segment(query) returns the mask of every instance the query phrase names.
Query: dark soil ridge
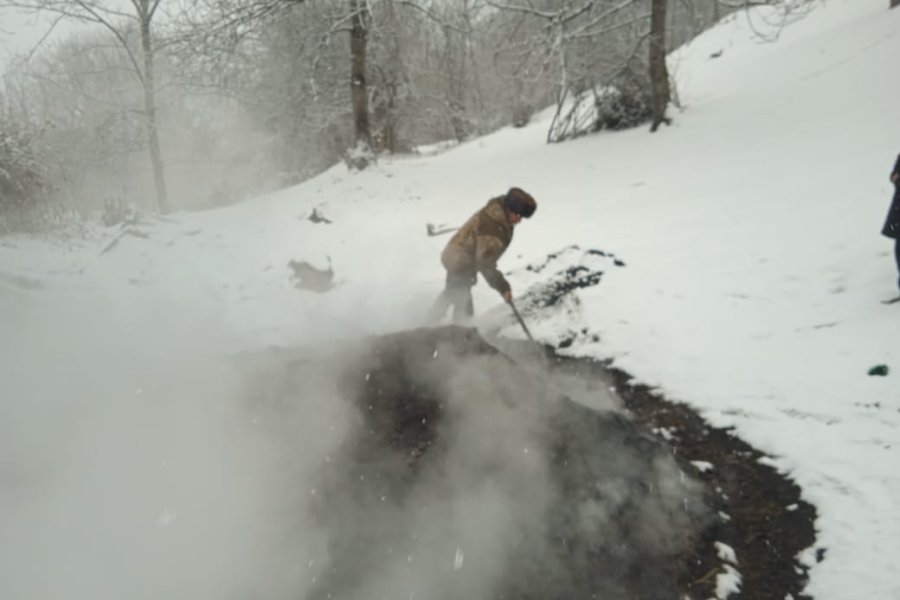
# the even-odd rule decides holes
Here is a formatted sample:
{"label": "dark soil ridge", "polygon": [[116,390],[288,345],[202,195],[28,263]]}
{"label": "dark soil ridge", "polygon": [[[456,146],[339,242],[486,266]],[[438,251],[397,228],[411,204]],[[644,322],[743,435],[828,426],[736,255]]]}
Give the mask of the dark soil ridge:
{"label": "dark soil ridge", "polygon": [[[712,427],[689,405],[669,401],[648,386],[632,384],[631,375],[606,363],[557,356],[553,347],[544,347],[550,366],[582,376],[597,377],[611,384],[637,423],[658,434],[663,430],[668,433],[663,440],[686,471],[709,486],[714,509],[731,520],[716,519],[706,532],[680,589],[691,598],[715,598],[717,575],[725,571],[725,563],[719,558],[714,542],[727,543],[735,552],[738,564],[734,566],[742,577],[740,592],[729,597],[756,600],[810,599],[802,593],[808,581],[808,567],[798,561],[798,554],[815,544],[816,508],[802,499],[802,491],[793,480],[760,461],[768,456],[732,434],[730,429]],[[556,274],[530,293],[524,305],[523,314],[555,305],[570,291],[598,284],[604,272],[577,266]],[[539,273],[564,254],[582,250],[577,246],[571,246],[548,256],[544,263],[527,267],[529,271]],[[611,253],[589,248],[583,254],[612,258],[615,266],[625,265]],[[701,472],[691,461],[704,461],[714,465],[711,471]],[[577,335],[560,340],[558,347],[565,348],[573,344]],[[825,549],[817,549],[816,560],[823,561]]]}
{"label": "dark soil ridge", "polygon": [[[631,592],[626,598],[705,600],[716,597],[717,576],[727,570],[728,561],[719,556],[716,541],[733,548],[742,580],[740,591],[729,598],[757,600],[811,599],[802,593],[808,581],[808,568],[796,558],[815,543],[815,507],[803,500],[800,486],[763,461],[768,456],[735,436],[732,429],[711,427],[690,405],[668,401],[652,388],[635,384],[629,373],[594,360],[558,356],[552,348],[508,340],[492,340],[490,345],[473,330],[446,328],[385,336],[360,354],[359,360],[343,368],[340,380],[346,398],[357,405],[361,419],[358,435],[335,460],[324,465],[322,487],[339,493],[320,494],[322,519],[338,521],[344,534],[332,541],[332,567],[307,598],[351,597],[356,581],[347,572],[355,573],[384,541],[385,530],[368,526],[385,495],[401,499],[421,468],[442,463],[444,455],[437,428],[445,409],[443,385],[455,362],[450,353],[494,355],[494,369],[517,371],[517,377],[534,377],[532,387],[541,388],[544,369],[613,389],[631,415],[611,417],[561,398],[565,417],[548,420],[546,430],[555,434],[557,466],[577,469],[558,480],[566,498],[576,494],[584,473],[603,467],[603,456],[579,446],[565,452],[569,440],[584,440],[585,426],[603,439],[609,435],[622,438],[622,450],[648,461],[654,456],[676,461],[689,479],[704,483],[702,503],[711,514],[686,548],[662,557],[654,555],[665,549],[652,546],[634,562],[623,561],[600,546],[578,549],[585,561],[571,561],[573,535],[549,542],[564,563],[579,563],[570,573],[579,578],[598,570],[614,574]],[[543,600],[573,598],[564,589],[582,581],[560,581],[546,589],[535,588],[531,569],[523,569],[497,597]],[[290,360],[272,400],[274,410],[285,392],[285,400],[302,391],[308,370],[320,371],[318,363]],[[624,504],[621,523],[639,524],[642,518]],[[637,497],[645,493],[643,481],[629,479],[624,480]],[[577,456],[600,463],[577,466],[566,460]],[[711,471],[698,468],[693,461],[712,463]],[[554,521],[551,531],[562,531],[569,525]],[[540,369],[522,368],[539,358]],[[511,394],[514,405],[516,389],[498,391]],[[401,517],[395,529],[402,529],[406,517]],[[824,549],[819,549],[815,558],[824,559]],[[619,597],[615,592],[595,597]]]}
{"label": "dark soil ridge", "polygon": [[[802,498],[802,490],[793,480],[760,460],[769,456],[734,435],[731,428],[712,427],[689,405],[668,400],[651,387],[632,383],[633,377],[624,371],[592,360],[560,357],[549,347],[547,353],[555,367],[582,376],[590,373],[609,382],[634,418],[635,423],[649,429],[661,437],[661,430],[666,430],[665,441],[685,470],[707,484],[712,492],[713,509],[728,518],[717,519],[705,532],[687,568],[680,590],[691,598],[715,598],[717,576],[725,571],[726,562],[719,557],[714,542],[725,543],[734,550],[738,564],[734,566],[741,575],[740,591],[728,598],[755,600],[811,600],[811,596],[802,593],[808,582],[808,566],[798,561],[798,554],[815,544],[816,508]],[[704,461],[713,464],[713,470],[701,471],[691,461]],[[819,550],[815,556],[820,562],[824,557],[824,550]]]}
{"label": "dark soil ridge", "polygon": [[[322,472],[317,519],[335,534],[330,538],[327,566],[307,599],[388,597],[369,589],[372,576],[385,570],[403,578],[407,568],[439,573],[447,570],[445,563],[427,563],[427,553],[411,567],[397,566],[397,558],[415,553],[417,532],[410,528],[422,504],[417,492],[421,479],[440,483],[441,493],[425,495],[429,504],[459,488],[449,477],[475,489],[485,480],[500,491],[508,513],[528,516],[515,518],[515,531],[500,558],[503,564],[499,579],[489,588],[479,588],[473,596],[512,600],[569,600],[573,598],[671,600],[683,597],[679,589],[704,532],[715,517],[707,489],[675,460],[667,444],[617,410],[599,411],[574,401],[553,385],[547,370],[526,368],[535,357],[532,345],[529,359],[499,352],[473,329],[449,327],[409,331],[375,338],[342,371],[338,388],[360,417],[357,425]],[[512,434],[495,444],[467,436],[463,462],[453,458],[457,434],[475,422],[497,424],[503,421],[526,423],[531,454],[546,457],[547,472],[524,470],[512,455],[519,454],[517,428],[476,427],[477,434]],[[460,598],[465,588],[435,576],[436,587],[428,588],[429,598]],[[533,504],[528,497],[547,489],[549,502]],[[449,403],[451,388],[462,396]],[[595,379],[602,390],[607,380]]]}

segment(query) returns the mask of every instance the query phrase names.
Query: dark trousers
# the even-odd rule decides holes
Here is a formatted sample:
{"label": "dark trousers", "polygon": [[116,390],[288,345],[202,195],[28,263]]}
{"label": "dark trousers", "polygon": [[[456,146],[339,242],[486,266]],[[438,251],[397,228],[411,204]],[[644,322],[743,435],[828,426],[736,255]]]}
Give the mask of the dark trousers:
{"label": "dark trousers", "polygon": [[467,323],[474,315],[474,308],[471,290],[477,280],[475,273],[453,273],[448,271],[446,277],[445,288],[435,301],[429,316],[429,322],[438,323],[444,316],[449,307],[453,307],[452,317],[455,324]]}
{"label": "dark trousers", "polygon": [[[898,270],[898,274],[900,274],[900,237],[895,239],[895,258],[897,265]],[[900,287],[900,279],[898,279],[898,287]]]}

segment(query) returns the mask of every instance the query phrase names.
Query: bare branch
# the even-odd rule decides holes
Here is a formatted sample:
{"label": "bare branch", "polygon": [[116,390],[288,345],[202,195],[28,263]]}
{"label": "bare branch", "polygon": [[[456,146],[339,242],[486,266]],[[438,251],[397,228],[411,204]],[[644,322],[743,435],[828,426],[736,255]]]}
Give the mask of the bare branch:
{"label": "bare branch", "polygon": [[135,19],[134,15],[130,13],[112,9],[93,0],[89,2],[85,0],[4,0],[3,5],[12,8],[16,8],[31,11],[41,11],[60,14],[80,20],[90,22],[99,22],[93,14],[80,12],[77,8],[90,7],[94,13],[104,15],[106,19],[116,18]]}
{"label": "bare branch", "polygon": [[591,29],[602,21],[607,19],[619,12],[643,0],[624,0],[623,2],[606,10],[598,15],[590,21],[581,26],[572,33],[575,35],[579,35]]}
{"label": "bare branch", "polygon": [[588,39],[597,37],[603,35],[628,27],[632,26],[638,23],[644,23],[648,21],[650,17],[650,12],[641,13],[632,18],[609,26],[598,30],[592,30],[588,32],[584,32],[572,33],[567,36],[567,39]]}
{"label": "bare branch", "polygon": [[153,4],[148,13],[147,17],[148,21],[152,21],[157,9],[160,4],[161,0],[155,0]]}
{"label": "bare branch", "polygon": [[775,5],[780,3],[784,0],[717,0],[718,4],[730,8],[747,8],[757,6]]}
{"label": "bare branch", "polygon": [[398,4],[412,8],[425,14],[428,18],[446,28],[462,34],[467,34],[472,33],[470,29],[460,27],[442,19],[429,9],[423,6],[419,2],[412,0],[398,0]]}
{"label": "bare branch", "polygon": [[501,4],[493,1],[494,0],[486,0],[488,5],[498,9],[510,12],[515,12],[527,15],[534,16],[547,20],[552,20],[558,17],[559,12],[553,12],[541,11],[533,8],[516,5]]}
{"label": "bare branch", "polygon": [[28,62],[51,34],[59,23],[65,18],[63,15],[58,15],[47,30],[36,44],[30,49],[23,62]]}
{"label": "bare branch", "polygon": [[50,13],[88,23],[94,23],[102,26],[110,32],[116,38],[127,55],[134,69],[135,76],[143,83],[144,77],[139,61],[130,48],[122,28],[117,26],[112,22],[112,18],[123,18],[129,20],[137,20],[136,15],[123,12],[106,7],[94,1],[82,0],[11,0],[5,4],[10,7]]}
{"label": "bare branch", "polygon": [[30,72],[27,76],[32,79],[43,83],[65,94],[86,99],[93,103],[113,107],[119,110],[126,110],[122,104],[112,101],[108,97],[103,98],[89,94],[61,84],[56,80],[36,72]]}

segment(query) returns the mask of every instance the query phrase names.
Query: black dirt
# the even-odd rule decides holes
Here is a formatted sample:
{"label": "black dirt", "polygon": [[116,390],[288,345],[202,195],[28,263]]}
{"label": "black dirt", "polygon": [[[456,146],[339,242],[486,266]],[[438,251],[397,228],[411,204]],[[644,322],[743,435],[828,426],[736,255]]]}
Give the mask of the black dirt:
{"label": "black dirt", "polygon": [[[604,269],[612,265],[616,267],[624,267],[625,263],[608,252],[593,248],[583,249],[576,245],[571,245],[557,252],[549,254],[543,262],[526,265],[526,270],[535,273],[553,271],[542,283],[529,289],[521,299],[523,313],[532,314],[558,305],[575,290],[593,287],[600,283],[604,275]],[[579,257],[579,264],[562,266],[574,257]],[[602,257],[603,261],[587,260],[591,257]],[[587,262],[590,266],[580,263]]]}
{"label": "black dirt", "polygon": [[[396,568],[389,558],[379,562],[387,547],[404,555],[416,544],[409,523],[415,522],[420,481],[449,480],[464,468],[463,482],[485,481],[501,490],[511,516],[545,491],[543,481],[527,481],[522,488],[507,489],[509,461],[502,452],[521,453],[514,440],[502,437],[497,458],[478,451],[478,458],[459,465],[451,446],[465,427],[464,418],[523,420],[530,432],[531,453],[546,459],[551,501],[517,525],[515,539],[506,547],[502,577],[488,589],[480,589],[477,597],[525,600],[563,600],[581,598],[666,600],[680,598],[677,589],[690,571],[690,558],[713,516],[702,486],[680,468],[663,442],[616,411],[597,411],[575,402],[545,381],[550,378],[524,368],[485,342],[474,330],[450,327],[415,331],[377,338],[342,375],[342,395],[355,404],[361,421],[338,459],[330,463],[322,497],[332,499],[319,508],[319,519],[337,533],[331,540],[329,567],[309,598],[361,598],[367,582],[377,572]],[[467,418],[460,416],[458,396],[462,376],[464,389],[480,398]],[[455,598],[462,590],[438,586],[428,591],[428,597]],[[460,494],[459,484],[450,485],[447,494]],[[419,569],[438,569],[440,565],[424,565],[419,558]]]}
{"label": "black dirt", "polygon": [[[666,443],[684,468],[706,483],[712,494],[711,509],[725,517],[713,521],[691,560],[680,590],[691,598],[714,598],[717,575],[729,567],[717,555],[714,542],[725,543],[734,550],[738,560],[737,571],[742,575],[741,592],[735,597],[753,600],[782,600],[789,597],[799,600],[808,580],[808,567],[797,560],[798,554],[815,543],[816,508],[802,499],[801,489],[792,480],[760,460],[767,456],[737,437],[730,430],[712,427],[687,405],[669,401],[655,391],[640,385],[631,385],[629,373],[590,361],[559,358],[548,347],[545,351],[552,368],[607,381],[613,386],[638,425],[656,432],[666,432]],[[576,268],[557,272],[541,285],[531,290],[523,313],[558,304],[570,290],[599,283],[601,271]],[[543,263],[529,266],[528,270],[538,273],[550,267],[565,254],[572,255],[582,251],[576,246],[571,246],[549,256]],[[589,249],[582,254],[612,258],[615,266],[625,266],[617,257],[603,250]],[[710,471],[700,471],[690,461],[704,461],[714,466]],[[568,336],[557,342],[560,349],[572,346],[576,337]],[[825,549],[817,548],[816,561],[824,560]],[[882,374],[879,368],[871,375]]]}
{"label": "black dirt", "polygon": [[[690,598],[715,598],[716,577],[725,569],[725,562],[719,558],[714,542],[721,542],[733,548],[738,562],[736,568],[742,578],[740,593],[730,597],[734,599],[763,600],[810,599],[802,593],[808,581],[808,567],[797,560],[797,555],[815,544],[816,508],[802,499],[802,491],[796,483],[760,460],[768,456],[734,435],[730,429],[712,427],[695,411],[685,404],[669,401],[651,388],[631,383],[631,376],[624,371],[592,361],[556,358],[551,362],[559,368],[587,377],[598,377],[611,383],[639,426],[661,433],[665,431],[666,442],[684,468],[706,483],[711,493],[711,508],[724,517],[715,520],[705,532],[688,564],[679,589]],[[694,467],[693,461],[709,462],[713,468],[705,472]],[[816,551],[817,561],[823,560],[825,551],[821,548]]]}
{"label": "black dirt", "polygon": [[[539,455],[547,458],[551,502],[517,526],[518,542],[506,546],[502,575],[496,584],[471,594],[457,587],[470,571],[456,575],[440,561],[428,565],[428,552],[419,552],[411,568],[437,574],[434,583],[414,597],[535,600],[598,598],[605,600],[705,600],[716,597],[717,577],[732,568],[741,574],[741,589],[732,599],[761,600],[806,599],[807,569],[796,557],[815,544],[815,511],[792,480],[765,463],[766,455],[725,429],[713,427],[687,405],[668,401],[655,390],[631,383],[629,374],[598,362],[560,357],[545,347],[535,365],[535,346],[517,342],[497,342],[503,353],[470,329],[448,327],[420,330],[376,338],[359,347],[351,359],[340,356],[336,385],[341,398],[351,404],[357,419],[341,450],[321,469],[316,519],[331,534],[323,570],[305,599],[382,597],[367,587],[385,573],[404,574],[396,559],[421,549],[413,523],[422,526],[423,481],[449,496],[458,493],[453,446],[465,424],[456,394],[461,384],[477,399],[465,410],[486,421],[525,415]],[[554,383],[568,379],[589,383],[587,390],[614,389],[626,410],[599,410],[575,402]],[[472,452],[477,459],[464,480],[508,485],[506,458],[483,457],[480,445]],[[289,363],[283,398],[304,394],[304,373],[318,370],[313,361]],[[530,481],[523,491],[514,486],[505,492],[511,514],[530,498]],[[585,528],[584,506],[594,503],[608,516],[599,527]],[[501,455],[509,444],[505,431],[498,431],[494,446]],[[721,556],[717,542],[733,548],[737,564]],[[398,586],[389,597],[409,597],[409,591]],[[659,534],[657,524],[661,514],[668,532]],[[815,548],[816,560],[825,560],[825,548]],[[662,492],[675,490],[676,504]]]}

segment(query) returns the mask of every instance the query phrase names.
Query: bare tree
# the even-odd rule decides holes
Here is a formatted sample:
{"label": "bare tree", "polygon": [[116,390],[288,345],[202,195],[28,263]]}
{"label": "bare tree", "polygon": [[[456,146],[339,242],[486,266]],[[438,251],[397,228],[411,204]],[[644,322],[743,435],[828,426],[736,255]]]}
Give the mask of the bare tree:
{"label": "bare tree", "polygon": [[[124,198],[127,167],[143,174],[147,170],[131,162],[149,153],[154,185],[159,208],[167,209],[166,188],[177,190],[182,206],[233,201],[263,186],[295,183],[343,159],[354,168],[364,168],[378,152],[396,152],[453,138],[459,140],[509,124],[524,125],[535,111],[556,103],[557,110],[547,134],[552,142],[602,129],[621,129],[652,121],[652,130],[667,121],[666,108],[674,89],[665,65],[666,48],[686,41],[719,14],[764,4],[783,10],[760,11],[755,24],[784,23],[800,13],[797,7],[810,0],[360,0],[131,0],[0,0],[0,6],[23,7],[105,27],[104,37],[79,38],[56,53],[30,57],[32,84],[17,103],[23,112],[43,113],[64,123],[47,133],[47,139],[80,152],[67,152],[63,172],[80,176],[83,190],[104,177],[105,192],[118,185]],[[214,184],[225,193],[201,189],[189,181],[201,156]],[[70,199],[88,205],[90,193]],[[166,140],[166,170],[159,137]],[[103,88],[106,81],[115,83],[116,91]],[[69,92],[61,99],[53,87]],[[240,172],[225,165],[242,164]],[[169,5],[176,14],[162,13]]]}
{"label": "bare tree", "polygon": [[[320,47],[326,45],[331,37],[339,33],[348,34],[350,51],[349,72],[349,104],[353,133],[353,142],[343,157],[353,168],[364,169],[373,157],[370,117],[370,91],[368,81],[368,51],[371,17],[368,0],[347,0],[342,11],[332,11],[330,24],[318,32],[308,32],[322,39]],[[182,38],[192,50],[199,45],[194,40],[201,40],[200,46],[231,54],[249,39],[265,38],[264,29],[273,24],[273,20],[285,15],[288,8],[317,3],[303,0],[206,0],[195,8],[194,15],[184,21],[185,32]],[[314,73],[321,63],[320,56],[310,56],[311,69]],[[317,96],[317,90],[312,89],[309,96]],[[284,61],[296,58],[284,56]],[[302,42],[295,47],[302,48]]]}
{"label": "bare tree", "polygon": [[[2,0],[2,6],[50,13],[58,17],[102,26],[112,35],[127,57],[133,74],[141,86],[143,94],[143,112],[158,211],[167,212],[169,207],[165,175],[158,131],[156,93],[154,71],[154,41],[152,33],[152,23],[162,0],[128,0],[129,7],[123,10],[124,2],[104,2],[100,0]],[[136,26],[139,33],[140,51],[132,48],[130,31]]]}
{"label": "bare tree", "polygon": [[[334,139],[345,138],[341,157],[353,168],[365,168],[377,151],[395,152],[409,147],[407,134],[416,122],[421,128],[436,121],[423,115],[442,102],[433,87],[435,80],[459,70],[456,65],[441,68],[429,54],[436,32],[461,32],[460,26],[451,22],[449,3],[434,3],[408,0],[347,0],[339,3],[315,0],[205,0],[185,20],[185,38],[192,57],[214,53],[237,57],[240,53],[254,55],[251,60],[260,62],[256,72],[266,79],[271,73],[270,90],[279,89],[290,98],[283,98],[279,110],[289,102],[293,118],[315,123],[328,141],[320,146],[330,150]],[[465,93],[463,81],[453,88],[458,97],[454,103],[460,113]],[[340,77],[345,101],[339,103],[331,93]],[[331,41],[349,39],[350,61],[344,46],[338,54]],[[263,100],[249,88],[249,95],[274,108],[280,102],[271,96]],[[471,44],[466,43],[461,58],[471,57]],[[298,126],[283,122],[279,134]],[[464,131],[462,116],[456,120],[460,132]],[[343,58],[343,65],[333,62],[338,55]]]}
{"label": "bare tree", "polygon": [[[143,70],[135,69],[143,89],[144,106],[151,164],[153,171],[158,208],[162,213],[169,210],[166,184],[160,146],[156,114],[157,110],[155,96],[153,49],[153,42],[151,32],[151,24],[161,0],[130,0],[136,12],[139,24],[143,62]],[[120,41],[124,41],[124,37],[119,37]]]}
{"label": "bare tree", "polygon": [[349,156],[350,163],[354,168],[362,169],[367,166],[372,154],[372,140],[369,117],[369,93],[366,81],[367,58],[367,51],[370,16],[365,0],[349,0],[350,20],[351,24],[350,33],[351,74],[350,79],[355,145]]}
{"label": "bare tree", "polygon": [[666,61],[666,15],[668,0],[651,0],[650,34],[649,41],[649,74],[652,98],[652,121],[650,131],[655,132],[661,123],[669,124],[670,120],[666,115],[666,109],[670,100],[669,76]]}
{"label": "bare tree", "polygon": [[[503,13],[519,16],[512,21],[513,30],[501,37],[507,41],[500,46],[499,52],[513,58],[519,65],[516,70],[522,73],[523,89],[530,89],[534,81],[554,76],[557,110],[547,134],[548,142],[558,141],[601,128],[604,121],[594,107],[613,101],[617,104],[617,111],[630,113],[626,118],[615,116],[616,128],[625,128],[647,119],[650,103],[643,98],[648,95],[648,74],[645,62],[637,57],[648,37],[647,26],[650,17],[647,7],[649,0],[557,0],[538,3],[532,2],[503,3],[487,0]],[[520,123],[528,119],[517,118]]]}

